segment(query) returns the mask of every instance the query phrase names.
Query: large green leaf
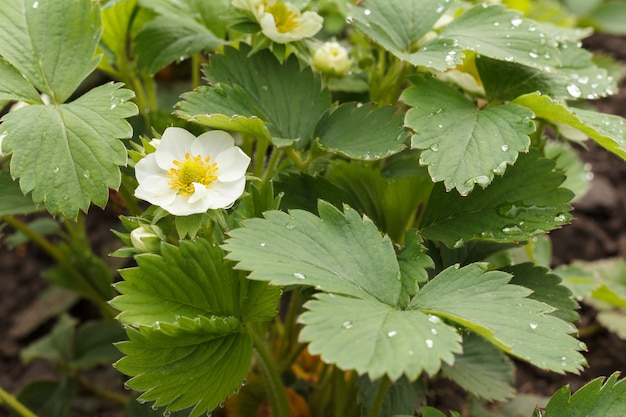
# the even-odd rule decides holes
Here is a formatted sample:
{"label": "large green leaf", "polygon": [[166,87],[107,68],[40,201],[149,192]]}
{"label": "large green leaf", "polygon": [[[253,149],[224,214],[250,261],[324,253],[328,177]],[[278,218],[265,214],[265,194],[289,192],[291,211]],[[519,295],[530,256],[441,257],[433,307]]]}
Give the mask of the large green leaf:
{"label": "large green leaf", "polygon": [[[224,54],[213,57],[210,64],[205,70],[208,81],[213,84],[208,88],[200,89],[185,95],[185,100],[177,104],[177,114],[185,119],[197,121],[211,127],[222,128],[226,122],[236,124],[239,114],[249,119],[243,125],[253,124],[253,128],[245,126],[239,130],[252,133],[261,129],[258,123],[252,121],[254,116],[259,118],[269,130],[273,143],[283,145],[299,140],[298,146],[304,146],[310,140],[319,117],[330,105],[330,94],[327,89],[322,90],[321,81],[308,67],[301,69],[297,59],[293,55],[282,65],[268,49],[249,56],[252,48],[242,43],[239,50],[229,47],[225,48]],[[245,109],[241,109],[242,103],[246,103]],[[229,122],[228,117],[234,120]]]}
{"label": "large green leaf", "polygon": [[315,137],[319,137],[320,142],[328,151],[340,153],[354,159],[373,160],[382,159],[399,152],[405,148],[408,137],[403,127],[402,117],[395,108],[389,107],[374,109],[371,103],[359,106],[352,103],[345,103],[328,111],[320,120],[315,131]]}
{"label": "large green leaf", "polygon": [[94,56],[101,34],[99,5],[91,0],[82,0],[69,2],[61,0],[40,1],[36,0],[5,0],[0,15],[0,55],[21,73],[38,90],[49,95],[54,103],[62,103],[73,93],[86,76],[94,70],[100,58]]}
{"label": "large green leaf", "polygon": [[420,221],[420,230],[427,239],[444,242],[448,247],[459,247],[469,240],[478,239],[486,239],[501,242],[519,242],[561,226],[571,219],[569,201],[574,196],[570,191],[559,187],[565,176],[554,171],[554,162],[546,159],[539,158],[539,153],[533,150],[527,154],[521,154],[516,164],[509,168],[504,176],[496,178],[488,188],[475,190],[469,195],[465,197],[446,192],[443,186],[436,185],[431,194],[429,202]]}
{"label": "large green leaf", "polygon": [[137,0],[123,0],[125,1],[111,2],[102,6],[102,11],[101,15],[103,28],[101,43],[101,48],[104,53],[104,59],[99,63],[99,68],[117,75],[117,70],[112,67],[123,67],[127,59],[129,38],[132,32],[132,24],[137,22],[137,17],[134,13],[137,6]]}
{"label": "large green leaf", "polygon": [[169,16],[160,16],[145,25],[135,38],[134,51],[137,57],[137,65],[139,69],[150,73],[154,73],[174,61],[183,59],[203,50],[213,50],[223,44],[223,40],[217,37],[207,28],[190,17],[185,18],[168,15]]}
{"label": "large green leaf", "polygon": [[5,136],[3,147],[4,151],[13,153],[11,161],[11,176],[20,178],[20,186],[24,194],[31,191],[34,203],[44,202],[50,214],[60,213],[69,218],[75,218],[80,210],[86,211],[92,201],[99,206],[104,206],[108,200],[108,189],[120,187],[120,165],[126,165],[126,149],[120,139],[132,136],[132,128],[125,119],[137,113],[137,107],[129,101],[133,96],[133,91],[120,88],[121,84],[110,83],[95,88],[72,102],[59,105],[32,105],[4,115],[0,129]]}
{"label": "large green leaf", "polygon": [[177,323],[157,323],[153,326],[140,325],[137,330],[131,327],[126,330],[130,340],[116,345],[126,356],[114,364],[117,370],[133,377],[126,382],[129,387],[143,392],[137,400],[141,402],[154,401],[153,407],[165,407],[165,411],[175,411],[193,407],[189,417],[201,416],[214,409],[239,388],[248,371],[252,350],[252,341],[248,335],[239,332],[239,321],[236,317],[210,318],[199,316],[194,319],[181,317]]}
{"label": "large green leaf", "polygon": [[[407,415],[414,415],[421,403],[425,402],[426,398],[425,379],[419,379],[413,382],[405,378],[401,378],[390,385],[386,392],[378,417]],[[363,376],[358,379],[359,393],[359,402],[361,405],[361,415],[367,415],[370,411],[375,401],[380,388],[381,380],[372,381],[368,376]]]}
{"label": "large green leaf", "polygon": [[291,210],[288,214],[277,210],[264,213],[265,219],[251,219],[244,222],[244,227],[230,231],[231,238],[226,242],[225,249],[229,251],[227,258],[238,261],[237,268],[252,271],[248,279],[268,281],[275,285],[307,285],[330,292],[370,300],[376,300],[392,306],[396,305],[401,287],[399,267],[390,238],[382,237],[372,220],[361,218],[355,210],[347,208],[345,215],[328,203],[321,202],[318,207],[320,218],[304,210]]}
{"label": "large green leaf", "polygon": [[473,332],[463,337],[463,353],[456,356],[453,366],[444,364],[442,368],[443,375],[452,380],[462,387],[476,396],[492,401],[501,401],[514,395],[515,391],[512,385],[514,381],[514,366],[504,353]]}
{"label": "large green leaf", "polygon": [[476,183],[484,188],[491,182],[495,174],[503,174],[507,164],[513,164],[519,152],[528,150],[530,139],[528,135],[535,130],[531,112],[521,106],[508,104],[480,109],[462,94],[445,83],[434,78],[416,77],[409,79],[413,85],[402,93],[401,100],[412,107],[405,115],[405,125],[415,131],[411,141],[411,147],[424,150],[421,156],[421,163],[428,166],[433,182],[443,181],[446,188],[450,189],[455,188],[463,195],[471,191]]}
{"label": "large green leaf", "polygon": [[566,124],[581,131],[606,149],[626,160],[626,120],[618,116],[600,113],[594,111],[581,109],[572,109],[567,107],[563,104],[539,93],[531,93],[522,96],[514,100],[515,103],[525,106],[532,110],[538,118],[553,122]]}
{"label": "large green leaf", "polygon": [[442,70],[449,66],[453,67],[459,62],[455,62],[455,53],[446,61],[444,57],[451,51],[457,51],[450,41],[429,44],[426,48],[417,50],[416,46],[418,42],[434,25],[449,6],[450,0],[365,0],[360,7],[350,7],[351,16],[357,27],[395,56],[414,65],[423,65]]}
{"label": "large green leaf", "polygon": [[618,381],[619,373],[614,373],[603,383],[604,378],[597,378],[585,385],[572,395],[570,393],[570,387],[566,385],[556,392],[547,405],[545,411],[544,417],[623,417],[626,413],[626,383],[624,379]]}
{"label": "large green leaf", "polygon": [[478,54],[492,58],[509,62],[513,62],[545,70],[550,70],[560,64],[560,53],[549,33],[548,34],[532,20],[521,17],[519,12],[505,9],[500,5],[487,6],[485,4],[475,6],[459,16],[443,29],[441,37],[453,39],[460,48],[474,51]]}
{"label": "large green leaf", "polygon": [[[591,53],[579,47],[574,43],[568,43],[562,49],[562,64],[552,72],[544,72],[537,69],[503,61],[499,61],[489,58],[481,57],[476,60],[476,65],[479,72],[489,99],[512,100],[522,95],[538,91],[555,99],[594,99],[613,94],[617,89],[616,80],[607,74],[606,70],[597,66],[592,60]],[[537,55],[538,51],[531,51],[530,55]]]}
{"label": "large green leaf", "polygon": [[449,267],[426,284],[409,304],[409,308],[441,316],[475,331],[500,349],[544,369],[556,372],[579,372],[585,363],[585,359],[578,351],[584,348],[584,344],[569,335],[577,330],[574,326],[549,314],[554,308],[544,303],[528,298],[532,291],[521,286],[509,284],[512,276],[500,271],[486,271],[486,265],[472,264],[462,268]]}
{"label": "large green leaf", "polygon": [[192,416],[197,416],[213,409],[239,388],[248,370],[253,342],[243,330],[242,321],[267,321],[275,315],[279,290],[258,282],[248,281],[224,259],[222,249],[199,237],[194,241],[182,241],[178,247],[163,243],[160,255],[148,254],[137,256],[138,266],[121,272],[125,280],[115,285],[121,294],[110,303],[122,311],[117,318],[128,326],[129,341],[117,345],[126,356],[115,364],[120,371],[133,377],[128,382],[130,387],[144,392],[139,401],[154,401],[155,408],[163,406],[172,411],[193,407]]}

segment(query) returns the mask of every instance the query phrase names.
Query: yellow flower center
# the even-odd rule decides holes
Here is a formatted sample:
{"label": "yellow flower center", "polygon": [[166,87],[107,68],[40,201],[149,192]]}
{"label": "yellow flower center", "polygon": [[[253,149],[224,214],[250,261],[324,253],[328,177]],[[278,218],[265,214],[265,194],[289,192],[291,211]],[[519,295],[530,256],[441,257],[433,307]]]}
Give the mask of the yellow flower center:
{"label": "yellow flower center", "polygon": [[267,8],[267,11],[273,15],[275,22],[277,31],[281,33],[285,33],[289,32],[298,27],[298,14],[288,8],[283,2],[278,2],[273,5]]}
{"label": "yellow flower center", "polygon": [[184,162],[174,160],[173,163],[176,167],[169,170],[167,176],[172,179],[168,184],[172,189],[178,190],[178,195],[187,196],[194,194],[194,188],[193,183],[199,183],[208,186],[217,179],[216,174],[218,170],[217,163],[210,163],[210,157],[206,157],[204,162],[200,156],[191,157],[189,153],[186,153]]}

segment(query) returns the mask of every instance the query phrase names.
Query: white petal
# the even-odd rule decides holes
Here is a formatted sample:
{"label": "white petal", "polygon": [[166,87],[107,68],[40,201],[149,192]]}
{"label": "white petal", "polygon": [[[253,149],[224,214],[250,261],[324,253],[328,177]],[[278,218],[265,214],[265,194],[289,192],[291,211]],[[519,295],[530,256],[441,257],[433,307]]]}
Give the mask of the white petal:
{"label": "white petal", "polygon": [[299,25],[292,31],[292,35],[296,36],[300,39],[307,37],[312,37],[322,28],[323,24],[323,18],[315,12],[310,11],[306,11],[301,15]]}
{"label": "white petal", "polygon": [[155,155],[153,152],[136,163],[135,168],[135,175],[139,183],[145,182],[148,177],[157,176],[162,176],[166,178],[166,172],[157,165]]}
{"label": "white petal", "polygon": [[195,141],[192,143],[190,148],[192,156],[199,155],[203,157],[210,156],[212,160],[221,152],[234,146],[234,140],[231,135],[224,131],[218,130],[214,130],[212,131],[206,132],[197,137]]}
{"label": "white petal", "polygon": [[215,159],[218,167],[218,171],[217,175],[219,180],[225,182],[233,181],[244,176],[251,160],[239,147],[233,147],[218,154]]}
{"label": "white petal", "polygon": [[156,162],[163,170],[169,170],[173,165],[173,161],[176,160],[181,161],[185,159],[185,154],[190,152],[191,145],[196,139],[194,135],[184,129],[176,127],[169,127],[164,132],[162,136],[161,141],[157,149],[154,153],[156,156]]}
{"label": "white petal", "polygon": [[194,188],[194,192],[189,198],[188,203],[193,204],[200,200],[202,200],[207,194],[207,188],[203,184],[197,183],[193,183]]}
{"label": "white petal", "polygon": [[165,182],[164,182],[162,177],[148,177],[145,182],[140,182],[139,185],[135,191],[135,196],[152,204],[162,207],[169,204],[176,198],[177,192],[173,189]]}
{"label": "white petal", "polygon": [[208,203],[206,199],[201,200],[193,204],[188,203],[190,198],[179,195],[177,195],[175,200],[170,204],[166,206],[161,207],[173,215],[180,216],[185,216],[193,214],[203,213],[208,210]]}
{"label": "white petal", "polygon": [[245,176],[235,181],[225,183],[218,181],[212,182],[207,191],[207,199],[209,199],[211,203],[209,208],[213,209],[230,207],[243,193],[245,186]]}

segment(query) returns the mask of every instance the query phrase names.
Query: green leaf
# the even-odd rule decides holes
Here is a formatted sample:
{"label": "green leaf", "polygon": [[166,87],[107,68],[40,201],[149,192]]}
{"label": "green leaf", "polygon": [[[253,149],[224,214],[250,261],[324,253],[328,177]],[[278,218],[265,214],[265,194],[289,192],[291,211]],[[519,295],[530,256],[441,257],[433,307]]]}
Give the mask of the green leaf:
{"label": "green leaf", "polygon": [[136,257],[138,266],[120,271],[124,280],[114,286],[122,294],[111,301],[112,306],[121,311],[118,318],[122,323],[149,326],[158,321],[163,322],[174,323],[181,317],[240,317],[244,320],[255,321],[269,320],[274,316],[278,291],[258,282],[248,282],[237,271],[233,271],[231,263],[224,261],[222,250],[203,239],[199,238],[194,241],[181,241],[179,247],[163,244],[161,248],[161,255],[143,254]]}
{"label": "green leaf", "polygon": [[275,184],[276,192],[285,194],[281,200],[280,208],[284,210],[297,208],[305,210],[312,213],[317,214],[317,206],[320,199],[328,202],[337,207],[346,204],[355,208],[356,205],[346,191],[342,189],[325,178],[318,176],[312,176],[305,174],[289,174],[287,175],[281,175],[279,179]]}
{"label": "green leaf", "polygon": [[[189,105],[184,101],[178,104],[177,115],[192,121],[199,115],[208,116],[203,118],[203,123],[213,128],[212,119],[215,115],[224,115],[217,119],[220,127],[229,118],[241,114],[248,118],[255,115],[265,124],[275,144],[286,145],[297,140],[299,148],[305,146],[310,139],[320,116],[330,105],[330,94],[327,89],[322,90],[321,80],[307,67],[301,69],[296,57],[292,56],[282,65],[269,50],[264,50],[249,56],[251,48],[242,43],[239,50],[226,46],[224,55],[215,55],[205,70],[208,81],[213,85],[208,89],[195,91],[186,95],[185,100],[195,99],[195,105]],[[240,112],[242,105],[235,103],[241,100],[241,94],[249,96],[244,103],[248,109]],[[222,98],[205,92],[217,88],[216,94],[222,94]],[[214,85],[218,83],[229,85],[230,89]]]}
{"label": "green leaf", "polygon": [[335,364],[343,370],[354,369],[360,374],[367,373],[372,380],[388,375],[391,380],[397,380],[404,374],[411,380],[415,379],[423,372],[433,375],[440,369],[442,361],[451,364],[454,360],[454,353],[461,353],[461,338],[453,327],[444,324],[434,316],[415,311],[406,311],[398,310],[377,300],[367,299],[359,299],[341,295],[318,293],[313,300],[304,304],[307,311],[300,316],[298,321],[305,325],[300,334],[300,341],[309,342],[308,350],[313,354],[319,354],[324,362]]}
{"label": "green leaf", "polygon": [[[404,377],[390,385],[386,392],[378,417],[405,415],[413,415],[418,408],[418,404],[425,401],[425,384],[423,379],[419,379],[413,383],[406,378]],[[373,381],[367,376],[363,376],[358,379],[359,393],[359,402],[361,405],[362,415],[367,415],[371,408],[378,393],[381,382],[380,380]]]}
{"label": "green leaf", "polygon": [[626,18],[626,5],[621,1],[604,1],[598,8],[594,10],[590,17],[593,24],[599,32],[622,36],[626,34],[626,29],[623,23]]}
{"label": "green leaf", "polygon": [[426,269],[434,269],[435,265],[432,259],[426,253],[427,249],[421,244],[421,235],[414,229],[405,232],[404,248],[398,254],[398,260],[401,272],[402,290],[400,304],[403,308],[407,305],[409,300],[418,292],[419,286],[426,283],[429,277]]}
{"label": "green leaf", "polygon": [[475,51],[477,54],[504,61],[513,62],[532,67],[548,70],[560,64],[560,52],[550,41],[552,37],[544,31],[532,20],[521,17],[519,12],[505,9],[500,5],[493,5],[489,6],[477,5],[463,13],[443,29],[440,36],[446,38],[453,39],[460,48]]}
{"label": "green leaf", "polygon": [[103,29],[101,43],[101,47],[104,53],[105,57],[100,63],[99,68],[115,72],[114,68],[103,68],[103,66],[109,65],[114,65],[119,68],[123,66],[127,59],[128,50],[128,43],[132,30],[132,24],[137,21],[136,17],[133,12],[137,6],[137,0],[122,0],[124,1],[113,2],[103,5],[101,14]]}
{"label": "green leaf", "polygon": [[28,363],[35,359],[42,358],[46,359],[58,364],[63,364],[69,361],[72,356],[72,345],[74,338],[74,330],[75,320],[63,313],[59,318],[53,329],[50,333],[34,342],[22,350],[20,356],[25,363]]}
{"label": "green leaf", "polygon": [[57,381],[39,380],[31,382],[22,388],[16,398],[31,411],[42,417],[68,417],[73,401],[77,394],[78,389],[77,384],[74,379],[66,378],[62,381]]}
{"label": "green leaf", "polygon": [[117,343],[117,346],[126,356],[114,364],[118,370],[133,377],[127,381],[129,387],[143,392],[137,401],[154,401],[153,407],[165,407],[165,411],[175,411],[193,407],[190,417],[203,415],[215,408],[241,386],[241,381],[246,377],[252,352],[252,341],[247,334],[239,333],[239,320],[234,317],[210,318],[199,316],[194,319],[180,316],[178,323],[157,323],[152,327],[140,325],[137,330],[131,327],[126,328],[130,341]]}
{"label": "green leaf", "polygon": [[124,340],[125,333],[119,323],[112,321],[92,321],[84,324],[77,330],[74,346],[74,356],[70,366],[81,369],[89,369],[98,365],[109,365],[120,358],[120,352],[115,348],[114,343]]}
{"label": "green leaf", "polygon": [[216,36],[204,26],[191,18],[183,18],[169,15],[167,16],[160,16],[145,25],[135,38],[133,51],[137,57],[137,65],[140,70],[153,74],[170,63],[190,56],[201,51],[214,50],[225,42]]}
{"label": "green leaf", "polygon": [[358,107],[353,103],[344,103],[324,114],[318,123],[314,135],[319,138],[321,144],[327,151],[339,153],[353,159],[373,160],[382,159],[399,152],[404,149],[408,137],[403,127],[402,114],[397,114],[397,109],[392,107],[374,108],[372,102]]}
{"label": "green leaf", "polygon": [[566,142],[552,141],[546,141],[544,148],[544,155],[548,158],[556,162],[555,170],[562,173],[567,177],[561,186],[572,191],[575,195],[572,202],[577,201],[585,195],[591,186],[591,174],[589,169],[582,160],[578,152]]}
{"label": "green leaf", "polygon": [[8,172],[0,171],[0,194],[2,195],[2,199],[0,199],[0,217],[7,215],[26,214],[37,212],[43,210],[32,203],[32,199],[25,196],[20,190],[18,182],[12,180]]}
{"label": "green leaf", "polygon": [[587,384],[578,390],[575,394],[571,395],[569,386],[565,386],[555,393],[546,406],[545,417],[618,417],[623,416],[626,412],[626,383],[623,379],[618,381],[619,373],[614,373],[603,384],[604,378],[597,378]]}
{"label": "green leaf", "polygon": [[573,299],[571,291],[565,286],[561,284],[561,278],[557,275],[550,273],[548,269],[534,266],[530,262],[521,264],[513,265],[503,269],[506,272],[510,273],[514,276],[510,283],[531,289],[533,292],[528,298],[533,299],[547,304],[557,309],[550,314],[563,320],[574,323],[579,320],[579,316],[576,312],[578,305]]}
{"label": "green leaf", "polygon": [[429,172],[434,182],[443,181],[446,188],[450,189],[455,188],[463,195],[469,193],[476,184],[484,188],[491,182],[495,174],[503,174],[507,164],[513,164],[519,152],[528,150],[530,139],[528,135],[536,129],[531,119],[533,113],[523,107],[513,104],[507,104],[480,109],[462,94],[445,83],[434,78],[412,77],[410,80],[413,86],[402,93],[400,99],[412,108],[405,114],[405,125],[415,131],[410,142],[413,149],[423,149],[420,162],[429,166]]}
{"label": "green leaf", "polygon": [[[443,70],[448,66],[454,67],[455,61],[451,61],[450,65],[434,63],[432,61],[441,55],[445,56],[451,49],[451,43],[429,44],[430,52],[426,54],[427,48],[418,51],[415,46],[434,25],[449,6],[449,1],[441,0],[412,1],[400,0],[366,0],[361,7],[350,7],[350,13],[357,27],[375,41],[397,57],[414,65],[423,65]],[[432,57],[433,51],[441,52]]]}
{"label": "green leaf", "polygon": [[498,271],[485,271],[486,265],[480,264],[471,264],[463,268],[449,267],[426,284],[410,303],[408,308],[442,316],[474,331],[505,352],[531,363],[540,368],[560,373],[567,372],[579,372],[586,361],[579,351],[585,346],[569,335],[577,330],[574,326],[549,314],[554,308],[544,303],[527,298],[532,290],[516,285],[510,285],[511,275]]}
{"label": "green leaf", "polygon": [[552,122],[562,123],[580,130],[606,149],[626,160],[626,121],[622,118],[618,116],[600,113],[594,111],[581,109],[571,109],[560,103],[554,101],[549,97],[536,93],[530,93],[515,99],[513,102],[527,107],[535,113],[536,117]]}
{"label": "green leaf", "polygon": [[318,207],[320,218],[304,210],[291,210],[288,214],[277,210],[264,213],[265,219],[251,219],[245,222],[244,227],[230,231],[231,238],[225,244],[228,259],[238,261],[237,268],[251,271],[249,279],[267,281],[274,285],[308,285],[331,292],[369,300],[376,300],[394,307],[397,303],[401,286],[398,264],[390,238],[381,236],[373,222],[367,218],[362,219],[355,210],[347,208],[344,214],[326,202],[320,202]]}
{"label": "green leaf", "polygon": [[[80,84],[96,67],[100,58],[94,56],[101,35],[100,10],[97,3],[90,0],[83,0],[68,2],[25,0],[8,0],[3,3],[3,12],[0,16],[0,25],[3,29],[0,33],[0,55],[21,73],[38,90],[49,95],[54,103],[61,103],[68,99]],[[59,22],[63,22],[61,31],[60,27]]]}
{"label": "green leaf", "polygon": [[419,228],[425,238],[442,242],[449,247],[459,247],[469,240],[480,239],[494,240],[498,242],[516,242],[523,241],[563,225],[573,217],[569,213],[570,207],[567,203],[572,197],[572,192],[559,187],[565,176],[553,171],[554,162],[546,159],[539,158],[538,152],[532,151],[521,155],[515,165],[509,168],[503,177],[496,178],[488,188],[475,190],[468,196],[462,197],[454,193],[446,193],[443,186],[436,185],[421,219]]}
{"label": "green leaf", "polygon": [[20,188],[25,193],[32,191],[32,197],[35,204],[44,202],[50,214],[62,214],[69,218],[76,218],[79,209],[86,212],[91,201],[102,207],[108,202],[108,188],[118,189],[120,182],[120,165],[126,165],[126,149],[120,139],[132,136],[132,128],[125,119],[137,113],[137,107],[129,101],[133,96],[133,91],[120,88],[121,84],[110,83],[95,88],[70,103],[59,105],[32,105],[7,114],[2,119],[2,127],[5,137],[2,149],[13,153],[11,161],[11,175],[20,178]]}
{"label": "green leaf", "polygon": [[[32,103],[38,103],[42,101],[36,89],[9,63],[0,57],[0,100],[24,101]],[[0,108],[5,107],[0,105]]]}
{"label": "green leaf", "polygon": [[514,381],[514,365],[503,352],[474,333],[463,336],[463,353],[456,355],[453,366],[444,364],[442,368],[443,375],[474,395],[489,401],[500,401],[514,396],[515,390],[512,385]]}
{"label": "green leaf", "polygon": [[[519,96],[537,91],[541,91],[543,95],[548,95],[555,99],[595,99],[613,94],[617,91],[616,79],[608,75],[606,70],[597,66],[592,60],[592,54],[572,42],[561,46],[562,64],[551,72],[543,72],[537,69],[503,61],[499,61],[484,57],[480,57],[475,62],[489,99],[512,100]],[[535,49],[529,53],[534,56],[540,54]]]}

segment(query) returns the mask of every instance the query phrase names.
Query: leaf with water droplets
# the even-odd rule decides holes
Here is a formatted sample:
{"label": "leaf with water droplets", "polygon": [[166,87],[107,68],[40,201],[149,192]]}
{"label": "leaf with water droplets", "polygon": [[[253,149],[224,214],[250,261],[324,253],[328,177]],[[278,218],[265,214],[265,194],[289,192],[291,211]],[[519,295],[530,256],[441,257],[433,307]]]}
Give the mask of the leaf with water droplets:
{"label": "leaf with water droplets", "polygon": [[413,85],[402,93],[400,99],[412,108],[405,114],[405,125],[415,131],[411,139],[411,148],[422,149],[422,160],[428,165],[431,176],[444,181],[444,186],[450,189],[455,188],[462,194],[467,194],[477,184],[481,187],[487,187],[496,173],[503,174],[502,166],[515,161],[519,152],[527,150],[530,143],[529,135],[535,128],[531,118],[533,113],[520,106],[509,104],[480,109],[462,94],[450,86],[434,78],[416,76],[409,79]]}
{"label": "leaf with water droplets", "polygon": [[314,136],[319,138],[322,147],[331,152],[339,153],[353,159],[374,160],[382,159],[399,152],[405,148],[408,136],[403,127],[402,116],[397,114],[397,109],[392,107],[386,107],[374,109],[372,103],[365,104],[357,108],[353,103],[345,103],[326,112],[319,121],[315,130]]}
{"label": "leaf with water droplets", "polygon": [[518,242],[526,240],[535,235],[537,230],[548,231],[561,226],[573,218],[568,213],[571,208],[568,203],[574,195],[570,191],[559,187],[564,179],[563,175],[554,171],[554,161],[541,158],[536,150],[525,154],[521,154],[516,162],[503,177],[496,177],[488,188],[474,190],[470,195],[463,197],[457,194],[445,192],[444,186],[437,184],[431,194],[429,202],[421,219],[419,227],[423,236],[428,239],[442,242],[451,249],[460,238],[466,242],[477,239],[485,239],[500,242]]}
{"label": "leaf with water droplets", "polygon": [[546,416],[555,417],[570,417],[574,416],[597,417],[619,417],[624,415],[625,411],[624,398],[626,398],[626,380],[622,379],[618,381],[619,375],[619,371],[611,375],[603,385],[604,377],[597,378],[585,385],[572,395],[570,391],[570,385],[565,385],[555,393],[546,406]]}
{"label": "leaf with water droplets", "polygon": [[271,139],[273,143],[279,146],[286,146],[298,141],[296,146],[304,147],[311,138],[318,119],[331,103],[330,92],[322,88],[320,78],[315,76],[309,68],[301,69],[297,59],[292,56],[281,64],[270,51],[264,50],[249,56],[251,48],[243,43],[238,49],[226,47],[224,54],[212,57],[210,65],[205,68],[206,76],[211,85],[186,93],[183,100],[177,104],[176,114],[181,117],[217,129],[228,129],[252,134]]}
{"label": "leaf with water droplets", "polygon": [[[18,178],[23,193],[31,192],[34,203],[44,202],[50,214],[60,213],[69,218],[75,218],[80,210],[86,212],[91,202],[103,207],[108,201],[109,188],[119,188],[121,178],[119,166],[126,164],[127,154],[125,146],[119,139],[132,136],[132,128],[125,119],[137,113],[137,107],[130,100],[134,95],[132,91],[120,88],[121,84],[108,83],[93,89],[71,102],[58,105],[31,105],[14,112],[7,113],[2,119],[1,129],[7,133],[2,148],[7,152],[12,152],[11,175]],[[118,103],[114,109],[110,109],[111,102]],[[85,171],[89,171],[89,175],[84,175]]]}
{"label": "leaf with water droplets", "polygon": [[[450,0],[365,0],[361,7],[350,7],[350,13],[356,26],[375,41],[397,57],[414,65],[422,65],[441,70],[453,67],[461,61],[460,49],[449,39],[428,42],[427,47],[420,49],[416,46],[423,37],[432,29],[434,25],[450,5]],[[446,57],[451,52],[455,53],[451,56],[446,63]]]}
{"label": "leaf with water droplets", "polygon": [[449,267],[426,284],[410,303],[409,309],[427,311],[446,318],[479,334],[501,350],[541,368],[561,373],[565,371],[578,373],[586,362],[583,356],[578,352],[581,348],[579,342],[570,335],[577,330],[573,325],[549,314],[554,308],[544,303],[528,298],[532,291],[524,287],[510,284],[512,276],[500,271],[486,271],[486,264],[471,264],[462,268]]}
{"label": "leaf with water droplets", "polygon": [[535,113],[536,117],[552,122],[561,123],[572,127],[581,131],[606,149],[626,160],[626,120],[620,116],[605,114],[589,110],[568,108],[565,104],[553,101],[550,97],[544,96],[535,93],[532,93],[521,96],[513,101],[516,103],[527,107]]}

